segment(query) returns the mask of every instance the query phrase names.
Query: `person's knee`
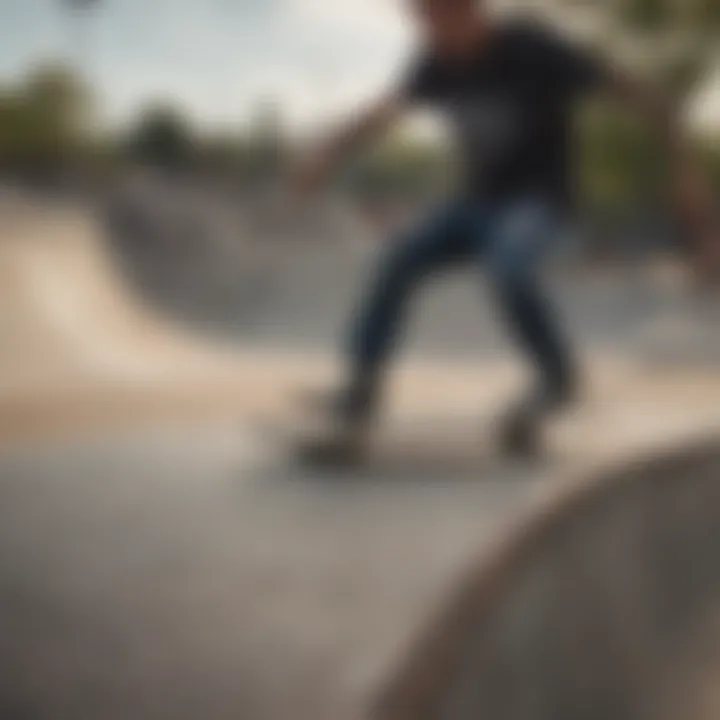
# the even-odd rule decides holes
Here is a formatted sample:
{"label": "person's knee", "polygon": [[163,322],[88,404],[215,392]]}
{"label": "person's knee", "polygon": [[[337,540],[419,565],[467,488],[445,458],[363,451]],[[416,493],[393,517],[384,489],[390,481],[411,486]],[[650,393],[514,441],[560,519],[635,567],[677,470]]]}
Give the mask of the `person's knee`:
{"label": "person's knee", "polygon": [[428,271],[429,263],[423,253],[419,251],[418,247],[411,242],[400,242],[383,261],[381,273],[386,289],[406,292],[413,288],[424,276]]}
{"label": "person's knee", "polygon": [[491,278],[500,295],[513,297],[531,292],[535,282],[532,270],[522,258],[507,252],[499,252],[493,254],[488,261]]}
{"label": "person's knee", "polygon": [[494,280],[504,292],[526,292],[534,287],[548,237],[552,230],[548,222],[547,209],[540,204],[518,205],[503,217],[495,228],[495,235],[490,245],[487,260]]}

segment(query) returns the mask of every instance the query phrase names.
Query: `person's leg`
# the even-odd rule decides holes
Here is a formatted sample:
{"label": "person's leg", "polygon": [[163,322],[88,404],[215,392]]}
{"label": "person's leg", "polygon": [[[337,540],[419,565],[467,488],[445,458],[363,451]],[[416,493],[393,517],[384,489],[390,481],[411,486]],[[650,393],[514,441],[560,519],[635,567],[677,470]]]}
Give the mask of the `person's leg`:
{"label": "person's leg", "polygon": [[549,301],[542,290],[537,272],[544,252],[562,230],[562,222],[553,209],[540,201],[529,200],[509,205],[492,219],[484,251],[485,258],[504,313],[515,336],[540,372],[540,385],[535,388],[524,409],[529,420],[534,414],[535,420],[559,408],[572,399],[576,380],[572,356]]}
{"label": "person's leg", "polygon": [[406,309],[416,288],[432,274],[468,257],[472,251],[467,210],[460,202],[449,206],[434,214],[399,240],[381,260],[366,297],[354,321],[349,350],[350,380],[341,400],[350,419],[363,419],[375,410],[384,369],[397,343],[405,322]]}

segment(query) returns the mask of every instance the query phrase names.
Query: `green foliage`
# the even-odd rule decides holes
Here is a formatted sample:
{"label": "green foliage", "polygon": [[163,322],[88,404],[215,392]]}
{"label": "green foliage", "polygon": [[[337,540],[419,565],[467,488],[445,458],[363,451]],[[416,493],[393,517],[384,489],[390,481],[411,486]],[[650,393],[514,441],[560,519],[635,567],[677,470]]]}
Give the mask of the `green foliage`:
{"label": "green foliage", "polygon": [[127,142],[127,149],[131,157],[146,163],[168,166],[178,166],[188,161],[192,153],[193,139],[189,125],[180,111],[167,104],[159,104],[145,108],[136,126],[132,131]]}
{"label": "green foliage", "polygon": [[451,170],[446,153],[433,142],[421,140],[401,131],[393,134],[371,152],[358,159],[347,179],[347,183],[351,188],[365,196],[421,196],[435,193],[449,182]]}
{"label": "green foliage", "polygon": [[[90,94],[78,77],[61,65],[47,64],[36,67],[13,86],[0,87],[0,162],[5,167],[30,168],[56,168],[93,151],[92,161],[108,169],[125,158],[170,166],[187,165],[228,173],[250,185],[274,180],[285,170],[290,146],[279,105],[261,101],[249,126],[230,133],[200,135],[182,111],[168,104],[155,104],[144,109],[128,136],[92,141],[87,129],[92,106]],[[610,55],[622,45],[642,48],[660,38],[683,38],[683,42],[667,44],[671,49],[652,55],[654,79],[677,97],[683,97],[707,70],[709,54],[720,38],[720,0],[546,0],[578,13],[592,6],[602,19],[596,26],[611,29],[598,32],[598,41]],[[643,125],[615,108],[602,105],[587,110],[580,139],[582,192],[588,203],[596,207],[621,209],[658,200],[669,177],[662,150],[654,144]],[[427,196],[448,186],[453,172],[446,151],[435,143],[400,131],[390,136],[375,149],[360,156],[342,180],[344,186],[366,196]],[[720,188],[720,147],[707,149],[707,157]]]}
{"label": "green foliage", "polygon": [[548,3],[572,11],[592,10],[596,17],[600,16],[615,30],[614,34],[605,39],[612,44],[625,37],[669,36],[680,32],[703,37],[713,34],[717,38],[720,33],[720,2],[716,0],[547,0]]}
{"label": "green foliage", "polygon": [[647,131],[645,125],[635,117],[620,109],[603,104],[589,109],[582,124],[580,147],[581,166],[580,171],[580,181],[583,197],[588,204],[606,209],[621,210],[634,205],[644,205],[658,200],[667,184],[668,174],[666,155]]}
{"label": "green foliage", "polygon": [[89,94],[77,77],[67,69],[54,65],[43,65],[33,70],[16,85],[0,90],[0,161],[6,166],[17,166],[49,169],[60,165],[77,150],[81,143],[91,106]]}
{"label": "green foliage", "polygon": [[699,25],[716,33],[720,33],[720,2],[717,0],[695,0],[698,26]]}
{"label": "green foliage", "polygon": [[715,189],[720,193],[720,145],[708,146],[705,155]]}
{"label": "green foliage", "polygon": [[650,33],[663,31],[674,20],[673,5],[672,0],[624,0],[617,5],[618,20],[626,27],[642,33]]}
{"label": "green foliage", "polygon": [[248,130],[243,136],[241,142],[236,145],[236,158],[238,170],[244,180],[250,183],[272,183],[282,174],[287,160],[289,143],[286,137],[285,125],[281,109],[276,103],[265,101],[260,103],[256,109]]}
{"label": "green foliage", "polygon": [[[555,4],[579,13],[591,10],[596,40],[606,55],[622,55],[622,63],[637,62],[639,71],[652,77],[655,83],[680,103],[684,102],[708,72],[714,61],[720,39],[720,0],[587,0],[580,4],[573,0],[555,0]],[[592,108],[585,119],[581,142],[582,156],[581,182],[586,202],[607,208],[626,209],[631,206],[658,200],[667,184],[669,169],[664,161],[668,154],[655,143],[643,125],[617,108],[604,106]]]}
{"label": "green foliage", "polygon": [[612,55],[619,50],[624,55],[632,48],[631,54],[640,59],[645,70],[649,69],[645,60],[650,57],[661,79],[667,76],[669,64],[681,67],[686,74],[684,82],[685,88],[692,84],[686,73],[691,67],[694,71],[694,82],[703,76],[713,62],[720,37],[720,0],[585,0],[579,4],[576,0],[546,0],[570,12],[582,12],[590,9],[593,13],[591,22],[596,40],[608,54]]}

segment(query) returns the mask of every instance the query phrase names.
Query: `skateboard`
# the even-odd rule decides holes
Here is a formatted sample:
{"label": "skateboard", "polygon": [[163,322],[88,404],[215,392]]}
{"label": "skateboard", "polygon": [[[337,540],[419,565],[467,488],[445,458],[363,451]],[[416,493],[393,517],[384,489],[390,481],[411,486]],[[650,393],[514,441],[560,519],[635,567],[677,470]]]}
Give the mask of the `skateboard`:
{"label": "skateboard", "polygon": [[547,454],[539,432],[528,438],[510,440],[494,419],[463,416],[430,418],[392,417],[367,429],[360,437],[344,436],[328,417],[315,414],[302,407],[290,406],[278,412],[255,416],[250,423],[251,431],[277,455],[301,466],[318,469],[340,470],[398,468],[415,468],[428,471],[478,468],[491,461],[497,463],[522,463],[542,461]]}

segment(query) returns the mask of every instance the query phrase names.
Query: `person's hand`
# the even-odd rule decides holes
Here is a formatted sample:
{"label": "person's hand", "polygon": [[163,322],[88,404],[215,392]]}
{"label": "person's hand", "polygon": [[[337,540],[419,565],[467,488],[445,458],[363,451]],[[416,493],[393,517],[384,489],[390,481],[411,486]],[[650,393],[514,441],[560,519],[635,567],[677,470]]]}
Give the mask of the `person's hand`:
{"label": "person's hand", "polygon": [[292,188],[296,197],[302,200],[312,199],[318,194],[331,175],[334,164],[330,155],[326,153],[319,153],[302,160],[294,167],[291,179]]}

